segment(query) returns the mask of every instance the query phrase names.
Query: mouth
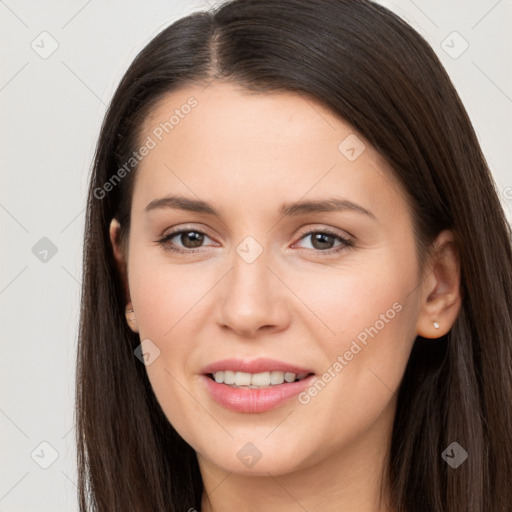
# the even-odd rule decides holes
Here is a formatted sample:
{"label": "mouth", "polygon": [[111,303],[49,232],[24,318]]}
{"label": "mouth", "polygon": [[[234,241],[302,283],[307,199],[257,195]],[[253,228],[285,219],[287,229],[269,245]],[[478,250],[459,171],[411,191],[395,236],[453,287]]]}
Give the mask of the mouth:
{"label": "mouth", "polygon": [[262,413],[281,406],[291,403],[292,398],[297,396],[313,383],[316,377],[312,369],[284,361],[270,358],[261,357],[253,360],[237,358],[219,360],[204,367],[200,372],[206,393],[218,404],[224,408],[243,413]]}
{"label": "mouth", "polygon": [[314,383],[315,374],[310,372],[297,374],[291,372],[273,371],[261,372],[254,374],[244,372],[225,370],[201,374],[205,392],[219,405],[226,409],[239,413],[264,413],[278,407],[292,405],[292,400]]}
{"label": "mouth", "polygon": [[256,373],[252,373],[229,370],[223,370],[205,374],[209,379],[219,384],[223,384],[230,387],[238,389],[244,388],[251,389],[265,389],[301,381],[315,374],[311,372],[305,372],[298,374],[292,372],[276,371],[268,371]]}

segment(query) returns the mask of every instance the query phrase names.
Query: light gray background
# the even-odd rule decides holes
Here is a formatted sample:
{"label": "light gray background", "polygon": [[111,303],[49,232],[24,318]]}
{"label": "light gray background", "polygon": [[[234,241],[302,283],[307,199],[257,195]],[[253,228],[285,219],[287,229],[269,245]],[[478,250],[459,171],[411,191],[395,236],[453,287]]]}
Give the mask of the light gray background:
{"label": "light gray background", "polygon": [[[213,0],[182,1],[101,0],[43,1],[0,0],[1,68],[0,73],[1,139],[0,212],[1,245],[0,284],[1,332],[0,387],[0,512],[57,511],[77,511],[73,417],[75,353],[81,278],[81,259],[86,187],[95,144],[106,107],[124,71],[141,48],[162,29],[180,17],[213,4]],[[512,216],[512,174],[509,163],[511,159],[512,68],[512,0],[397,0],[381,1],[413,25],[429,41],[447,69],[471,117],[492,170],[509,220]],[[39,254],[42,237],[46,237],[56,246],[57,253]],[[48,57],[53,44],[59,47]]]}

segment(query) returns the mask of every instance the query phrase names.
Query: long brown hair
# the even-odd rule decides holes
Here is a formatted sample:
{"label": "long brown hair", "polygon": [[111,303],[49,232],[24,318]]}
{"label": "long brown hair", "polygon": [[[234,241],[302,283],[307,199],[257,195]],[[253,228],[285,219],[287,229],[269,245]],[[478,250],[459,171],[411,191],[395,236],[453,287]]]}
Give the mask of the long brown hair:
{"label": "long brown hair", "polygon": [[[465,109],[443,67],[426,41],[395,14],[367,0],[233,0],[207,12],[194,13],[172,24],[153,39],[134,60],[116,90],[103,123],[96,151],[88,196],[84,244],[84,269],[77,363],[76,404],[80,511],[108,512],[200,510],[203,486],[195,452],[168,422],[153,393],[144,366],[133,354],[141,339],[127,327],[124,311],[126,296],[113,257],[108,228],[114,215],[121,223],[123,241],[127,241],[135,168],[106,192],[104,186],[137,148],[140,125],[161,96],[190,82],[206,84],[213,79],[228,80],[260,93],[280,90],[304,93],[321,101],[358,130],[388,160],[411,202],[420,259],[436,235],[445,228],[455,231],[461,263],[462,309],[450,333],[435,342],[417,337],[400,389],[389,459],[389,483],[396,512],[504,512],[512,509],[512,265],[511,232],[500,204],[494,183]],[[440,455],[454,441],[467,451],[468,459],[455,470]]]}

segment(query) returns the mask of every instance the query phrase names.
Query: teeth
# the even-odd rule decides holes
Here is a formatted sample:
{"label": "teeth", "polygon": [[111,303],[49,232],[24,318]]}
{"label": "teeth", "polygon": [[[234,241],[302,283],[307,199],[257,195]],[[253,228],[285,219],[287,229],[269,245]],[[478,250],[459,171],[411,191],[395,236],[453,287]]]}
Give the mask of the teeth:
{"label": "teeth", "polygon": [[292,382],[295,380],[296,376],[296,374],[294,373],[290,373],[288,372],[284,374],[284,380],[287,382]]}
{"label": "teeth", "polygon": [[229,385],[249,387],[253,388],[268,387],[272,385],[279,385],[285,382],[290,383],[295,381],[296,379],[301,380],[305,378],[308,374],[304,373],[297,375],[291,372],[285,372],[277,371],[265,372],[254,374],[243,372],[228,371],[217,371],[213,375],[214,380],[218,383],[223,383]]}
{"label": "teeth", "polygon": [[261,387],[266,387],[270,385],[271,381],[270,376],[270,372],[266,372],[254,374],[245,373],[241,372],[237,372],[237,375],[242,375],[246,377],[249,381],[248,383],[244,382],[243,383],[238,380],[235,381],[235,385],[239,386],[240,385],[249,385]]}
{"label": "teeth", "polygon": [[270,384],[273,385],[278,385],[283,383],[284,379],[284,373],[279,371],[273,371],[271,372],[270,373]]}
{"label": "teeth", "polygon": [[223,381],[225,384],[229,384],[231,385],[235,383],[235,372],[229,371],[225,371],[224,374]]}
{"label": "teeth", "polygon": [[237,386],[246,386],[251,385],[251,374],[241,372],[237,372],[236,371],[234,384]]}

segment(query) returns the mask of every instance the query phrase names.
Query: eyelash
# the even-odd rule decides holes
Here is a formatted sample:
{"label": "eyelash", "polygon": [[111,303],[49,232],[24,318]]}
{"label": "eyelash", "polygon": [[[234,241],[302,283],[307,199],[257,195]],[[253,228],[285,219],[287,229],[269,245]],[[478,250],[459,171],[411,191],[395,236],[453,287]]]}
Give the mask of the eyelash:
{"label": "eyelash", "polygon": [[[324,234],[332,236],[342,242],[338,247],[322,251],[317,249],[305,249],[308,251],[312,251],[320,255],[333,255],[353,246],[353,242],[350,240],[341,236],[337,233],[328,229],[318,230],[320,229],[315,229],[302,234],[299,240],[301,240],[312,234]],[[196,249],[179,249],[167,243],[172,239],[178,235],[192,232],[207,236],[209,238],[207,234],[202,231],[194,229],[179,229],[168,234],[156,242],[163,246],[164,250],[176,253],[185,254],[196,252]]]}

